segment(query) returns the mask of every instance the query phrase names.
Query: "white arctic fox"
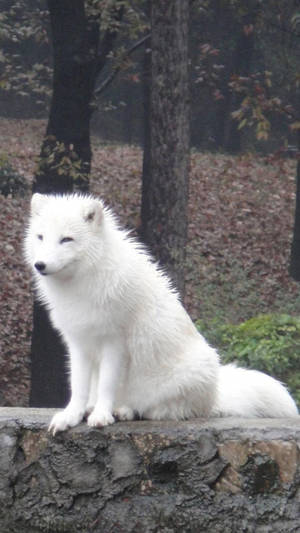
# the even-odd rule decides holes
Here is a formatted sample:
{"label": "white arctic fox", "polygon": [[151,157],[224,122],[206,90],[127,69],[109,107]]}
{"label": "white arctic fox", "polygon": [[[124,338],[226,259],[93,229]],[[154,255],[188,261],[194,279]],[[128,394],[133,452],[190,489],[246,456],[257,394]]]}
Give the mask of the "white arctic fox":
{"label": "white arctic fox", "polygon": [[87,420],[89,426],[105,426],[114,422],[114,415],[120,419],[132,419],[135,411],[142,417],[152,419],[180,419],[213,416],[297,416],[297,408],[285,388],[277,381],[261,373],[237,368],[231,365],[220,367],[216,352],[198,332],[181,304],[166,275],[161,272],[141,246],[120,229],[112,213],[97,199],[90,196],[76,195],[49,196],[33,194],[30,219],[25,242],[25,256],[34,273],[39,298],[48,308],[52,322],[62,335],[69,351],[71,380],[71,400],[65,409],[54,416],[49,429],[54,433],[76,425],[82,420],[86,412],[90,413]]}

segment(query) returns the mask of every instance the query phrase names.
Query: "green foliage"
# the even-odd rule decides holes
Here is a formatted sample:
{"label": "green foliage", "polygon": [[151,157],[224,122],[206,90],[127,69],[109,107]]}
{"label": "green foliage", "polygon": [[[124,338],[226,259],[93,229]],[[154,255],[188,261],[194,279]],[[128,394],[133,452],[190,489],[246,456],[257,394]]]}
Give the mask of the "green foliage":
{"label": "green foliage", "polygon": [[[231,113],[232,117],[238,121],[238,130],[246,127],[255,127],[255,135],[258,140],[268,140],[271,128],[271,117],[277,116],[283,118],[289,126],[291,131],[299,129],[300,123],[296,119],[297,114],[295,109],[289,102],[285,102],[277,96],[270,96],[271,89],[274,84],[272,80],[272,74],[269,70],[261,73],[256,73],[248,77],[238,76],[232,76],[229,86],[234,92],[242,95],[242,100],[239,108]],[[295,90],[298,77],[298,73],[296,73],[294,78],[289,81]]]}
{"label": "green foliage", "polygon": [[[115,31],[121,34],[122,39],[137,39],[140,35],[142,33],[147,30],[149,26],[149,22],[144,12],[145,8],[145,2],[138,0],[87,0],[86,5],[85,5],[88,16],[93,16],[99,20],[100,31],[101,35],[106,31],[109,30],[110,32]],[[116,17],[117,11],[122,12],[122,17]]]}
{"label": "green foliage", "polygon": [[[204,2],[192,2],[192,9],[196,7],[199,20],[203,19],[200,33],[194,36],[195,41],[199,38],[198,55],[195,59],[196,65],[194,75],[195,82],[202,90],[197,98],[204,98],[202,104],[207,110],[212,104],[212,112],[223,104],[226,111],[226,102],[230,102],[231,117],[236,121],[238,129],[242,131],[242,138],[260,148],[271,146],[275,139],[281,144],[297,144],[297,133],[300,127],[299,114],[299,25],[300,15],[295,2],[270,0],[263,2],[240,0],[222,0],[218,3],[208,0]],[[252,59],[244,64],[243,58],[247,49],[239,51],[241,35],[252,37],[253,49]],[[196,16],[192,10],[191,20],[194,22]]]}
{"label": "green foliage", "polygon": [[0,16],[0,94],[3,98],[16,97],[25,105],[35,110],[43,110],[51,95],[51,73],[49,39],[49,22],[45,4],[42,0],[34,1],[16,0],[11,2],[4,0]]}
{"label": "green foliage", "polygon": [[42,154],[38,160],[38,167],[36,171],[36,175],[49,174],[50,170],[59,176],[69,176],[74,182],[87,179],[88,173],[88,169],[85,168],[86,164],[80,158],[76,152],[73,144],[66,145],[65,143],[57,141],[56,137],[51,135],[46,137],[45,136]]}
{"label": "green foliage", "polygon": [[285,314],[265,314],[252,318],[238,325],[226,324],[221,325],[215,322],[207,325],[202,319],[196,322],[199,331],[203,333],[209,341],[217,347],[223,356],[223,361],[226,363],[235,361],[241,366],[263,371],[277,378],[286,383],[293,396],[300,406],[300,361],[299,357],[300,349],[300,318]]}
{"label": "green foliage", "polygon": [[[14,97],[19,104],[19,108],[24,111],[44,114],[49,103],[52,91],[52,64],[50,18],[46,3],[42,0],[3,0],[1,5],[0,22],[0,98],[5,102],[11,102]],[[124,60],[124,52],[131,41],[136,39],[145,32],[150,24],[144,12],[144,3],[139,0],[88,0],[85,4],[86,15],[88,19],[98,21],[101,39],[99,47],[99,58],[105,45],[106,37],[115,33],[118,37],[117,41],[105,59],[111,70],[115,69],[122,59],[122,70],[128,69],[132,63]]]}
{"label": "green foliage", "polygon": [[5,154],[0,154],[0,194],[6,196],[10,195],[22,194],[26,191],[27,187],[23,177],[18,174],[9,163]]}

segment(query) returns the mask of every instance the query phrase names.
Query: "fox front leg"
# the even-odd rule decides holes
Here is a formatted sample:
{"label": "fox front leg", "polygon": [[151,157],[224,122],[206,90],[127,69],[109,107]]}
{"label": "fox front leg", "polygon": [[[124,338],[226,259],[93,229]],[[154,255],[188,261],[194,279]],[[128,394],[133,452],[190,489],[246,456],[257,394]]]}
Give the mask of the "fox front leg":
{"label": "fox front leg", "polygon": [[85,413],[88,400],[91,376],[92,366],[90,358],[79,351],[75,348],[71,348],[70,352],[71,374],[71,398],[69,403],[66,408],[54,415],[49,426],[49,430],[54,436],[58,431],[63,431],[71,427],[78,425],[82,420]]}
{"label": "fox front leg", "polygon": [[99,371],[96,403],[93,410],[89,416],[87,422],[90,427],[103,427],[114,423],[115,419],[113,415],[113,409],[115,402],[116,393],[120,377],[124,355],[121,347],[117,343],[108,345],[103,349],[101,361],[99,367]]}

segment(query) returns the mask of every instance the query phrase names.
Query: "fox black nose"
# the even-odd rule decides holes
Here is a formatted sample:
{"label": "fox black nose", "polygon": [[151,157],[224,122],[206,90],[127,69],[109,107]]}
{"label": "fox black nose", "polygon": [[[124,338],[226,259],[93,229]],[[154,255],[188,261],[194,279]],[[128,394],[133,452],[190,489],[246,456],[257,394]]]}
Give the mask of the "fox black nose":
{"label": "fox black nose", "polygon": [[34,264],[34,266],[39,272],[43,272],[45,270],[46,266],[47,265],[43,262],[39,261]]}

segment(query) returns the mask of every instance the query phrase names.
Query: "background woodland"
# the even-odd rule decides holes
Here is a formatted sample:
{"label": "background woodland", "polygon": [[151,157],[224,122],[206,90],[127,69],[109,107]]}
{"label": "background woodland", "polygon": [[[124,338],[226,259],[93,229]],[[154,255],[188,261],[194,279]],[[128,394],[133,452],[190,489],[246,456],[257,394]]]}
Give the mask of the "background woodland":
{"label": "background woodland", "polygon": [[[299,394],[300,371],[296,356],[300,341],[300,308],[299,285],[291,278],[300,279],[298,220],[295,214],[299,152],[300,14],[298,1],[195,0],[190,2],[99,1],[73,2],[14,1],[2,0],[0,40],[0,201],[1,237],[0,404],[5,405],[28,405],[32,327],[32,299],[30,275],[25,269],[22,254],[22,242],[32,188],[44,192],[77,189],[90,191],[101,196],[114,208],[121,220],[149,245],[154,254],[170,271],[181,291],[186,308],[208,339],[220,349],[224,356],[267,371],[288,382],[295,395]],[[34,330],[38,339],[44,315],[39,310]],[[249,319],[258,320],[240,328],[241,323]],[[161,72],[170,81],[162,82]]]}

